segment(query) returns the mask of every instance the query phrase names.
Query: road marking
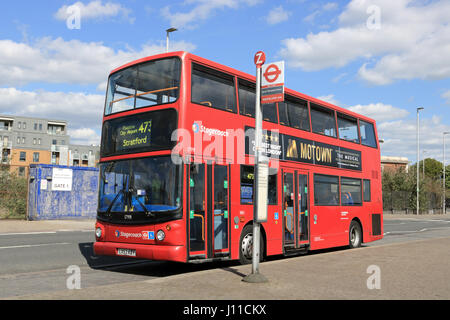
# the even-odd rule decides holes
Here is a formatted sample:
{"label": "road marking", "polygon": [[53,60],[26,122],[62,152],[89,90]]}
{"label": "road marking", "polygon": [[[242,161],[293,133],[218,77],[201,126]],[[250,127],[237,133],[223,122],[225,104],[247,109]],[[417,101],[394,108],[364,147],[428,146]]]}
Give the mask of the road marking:
{"label": "road marking", "polygon": [[450,220],[434,219],[428,219],[412,218],[402,218],[402,220],[411,220],[416,221],[433,222],[443,222],[450,223]]}
{"label": "road marking", "polygon": [[419,230],[411,230],[397,231],[393,231],[385,232],[384,235],[389,235],[387,234],[395,235],[406,234],[415,233],[419,233],[427,231],[438,230],[445,230],[449,228],[447,227],[432,227],[430,228],[423,228]]}
{"label": "road marking", "polygon": [[384,223],[384,226],[387,226],[390,225],[388,226],[393,225],[403,225],[408,223],[405,222],[401,222],[403,223]]}
{"label": "road marking", "polygon": [[94,233],[94,231],[92,230],[74,230],[62,229],[57,231],[39,232],[30,232],[12,233],[0,233],[0,236],[5,236],[24,235],[31,235],[50,234],[56,234],[59,232],[75,232],[90,233]]}
{"label": "road marking", "polygon": [[23,248],[40,247],[45,246],[62,245],[68,245],[71,243],[62,242],[64,243],[55,243],[45,244],[27,245],[10,246],[4,247],[0,247],[0,250],[5,249],[12,249]]}
{"label": "road marking", "polygon": [[29,235],[46,234],[55,234],[58,232],[27,232],[25,233],[1,233],[0,236],[19,235]]}

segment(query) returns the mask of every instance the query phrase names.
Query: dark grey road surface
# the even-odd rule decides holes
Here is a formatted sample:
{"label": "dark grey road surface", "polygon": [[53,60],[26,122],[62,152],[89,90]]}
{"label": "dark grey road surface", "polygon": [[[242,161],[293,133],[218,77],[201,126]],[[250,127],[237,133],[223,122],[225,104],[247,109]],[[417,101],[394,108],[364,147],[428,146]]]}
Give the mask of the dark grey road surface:
{"label": "dark grey road surface", "polygon": [[[81,287],[86,288],[159,278],[172,275],[183,274],[220,267],[225,268],[236,266],[236,262],[213,264],[190,265],[166,262],[143,261],[110,257],[95,257],[92,249],[94,238],[93,231],[58,231],[54,232],[34,232],[9,234],[5,233],[0,234],[0,298],[29,295],[45,292],[67,290],[66,282],[68,277],[67,268],[72,265],[80,266],[81,276]],[[446,237],[450,236],[450,218],[441,218],[437,217],[421,218],[408,217],[395,219],[390,218],[384,221],[384,230],[385,236],[383,240],[364,245],[370,247],[420,240]]]}

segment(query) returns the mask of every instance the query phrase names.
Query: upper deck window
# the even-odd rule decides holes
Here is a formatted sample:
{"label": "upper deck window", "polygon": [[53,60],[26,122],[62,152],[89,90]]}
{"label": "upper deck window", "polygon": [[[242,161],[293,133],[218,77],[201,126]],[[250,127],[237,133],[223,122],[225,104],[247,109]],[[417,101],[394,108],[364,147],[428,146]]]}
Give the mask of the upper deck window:
{"label": "upper deck window", "polygon": [[192,102],[227,111],[236,112],[236,98],[234,81],[234,77],[230,75],[202,66],[193,63],[192,78],[191,82],[192,88],[192,96],[191,98]]}
{"label": "upper deck window", "polygon": [[[256,93],[255,84],[241,79],[239,79],[239,106],[240,114],[255,118],[255,111]],[[261,104],[263,116],[263,120],[271,122],[276,123],[278,122],[277,117],[276,103],[272,103],[270,104]]]}
{"label": "upper deck window", "polygon": [[262,104],[261,107],[262,105],[263,120],[275,123],[278,123],[277,114],[277,108],[275,103],[272,103],[268,104]]}
{"label": "upper deck window", "polygon": [[335,120],[334,111],[311,103],[311,112],[312,132],[317,133],[332,137],[336,137],[336,124]]}
{"label": "upper deck window", "polygon": [[364,145],[372,147],[377,148],[377,141],[376,143],[374,128],[373,124],[360,120],[359,123],[360,123],[361,143]]}
{"label": "upper deck window", "polygon": [[181,67],[181,62],[179,58],[168,58],[148,62],[130,67],[117,72],[110,76],[106,100],[105,115],[133,109],[175,102],[179,95]]}
{"label": "upper deck window", "polygon": [[279,118],[280,124],[307,131],[310,131],[309,116],[307,102],[303,100],[291,97],[286,97],[285,102],[278,103],[279,109]]}
{"label": "upper deck window", "polygon": [[240,114],[252,117],[255,117],[255,104],[256,100],[255,85],[243,80],[239,79],[239,104]]}
{"label": "upper deck window", "polygon": [[338,114],[338,121],[339,135],[340,139],[341,139],[357,143],[359,143],[359,139],[358,130],[357,120],[353,118],[346,115],[340,114]]}

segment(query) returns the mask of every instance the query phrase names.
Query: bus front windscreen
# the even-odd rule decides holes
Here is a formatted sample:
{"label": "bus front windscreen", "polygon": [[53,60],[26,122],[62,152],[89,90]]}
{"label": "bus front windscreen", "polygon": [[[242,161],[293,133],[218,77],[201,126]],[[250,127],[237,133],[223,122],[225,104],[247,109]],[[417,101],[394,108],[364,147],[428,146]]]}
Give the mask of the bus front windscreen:
{"label": "bus front windscreen", "polygon": [[99,219],[115,222],[124,222],[137,223],[142,222],[169,220],[177,218],[181,211],[181,166],[174,164],[170,156],[165,156],[101,163],[100,168],[100,185],[98,215]]}
{"label": "bus front windscreen", "polygon": [[133,109],[171,103],[177,100],[179,93],[180,86],[181,64],[180,59],[175,57],[152,61],[132,66],[112,74],[109,79],[106,101],[105,111],[105,115]]}

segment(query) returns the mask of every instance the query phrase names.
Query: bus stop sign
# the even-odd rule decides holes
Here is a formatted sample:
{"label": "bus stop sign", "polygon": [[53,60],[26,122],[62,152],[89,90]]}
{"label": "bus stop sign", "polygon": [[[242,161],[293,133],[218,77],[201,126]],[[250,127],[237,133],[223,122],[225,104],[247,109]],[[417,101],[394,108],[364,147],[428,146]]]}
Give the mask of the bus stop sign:
{"label": "bus stop sign", "polygon": [[265,63],[266,57],[265,53],[263,51],[259,51],[255,54],[254,61],[254,62],[257,67],[257,68],[261,68],[264,63]]}
{"label": "bus stop sign", "polygon": [[262,104],[267,104],[284,101],[284,61],[279,61],[281,62],[270,63],[262,67],[262,72],[261,101]]}

